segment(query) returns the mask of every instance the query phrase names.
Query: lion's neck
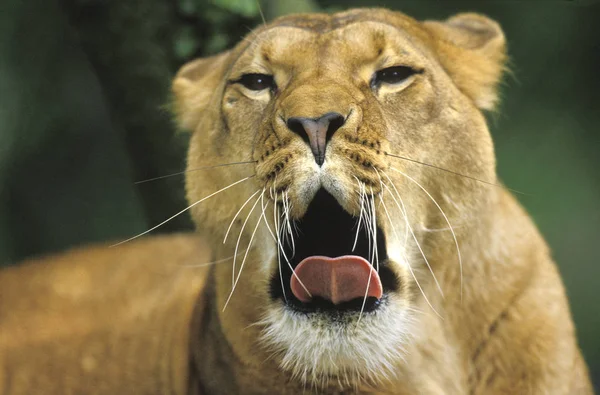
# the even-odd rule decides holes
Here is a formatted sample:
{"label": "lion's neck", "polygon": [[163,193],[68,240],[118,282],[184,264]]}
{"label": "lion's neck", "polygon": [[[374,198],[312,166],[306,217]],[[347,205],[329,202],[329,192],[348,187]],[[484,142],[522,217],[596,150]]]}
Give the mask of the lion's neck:
{"label": "lion's neck", "polygon": [[234,367],[235,358],[229,345],[223,336],[221,327],[215,310],[214,281],[211,281],[214,275],[212,270],[205,293],[201,300],[205,302],[198,305],[194,315],[194,319],[192,323],[191,344],[190,384],[192,388],[191,393],[205,394],[238,393]]}
{"label": "lion's neck", "polygon": [[[292,393],[303,393],[302,387],[290,384],[291,380],[280,371],[272,360],[268,360],[267,354],[263,355],[257,348],[256,353],[258,357],[253,360],[247,360],[234,350],[224,334],[224,330],[219,318],[219,308],[216,301],[214,282],[210,279],[204,298],[206,302],[196,310],[193,326],[191,346],[191,371],[192,385],[197,390],[190,392],[204,394],[223,394],[248,393],[255,394]],[[215,275],[213,270],[211,277]]]}

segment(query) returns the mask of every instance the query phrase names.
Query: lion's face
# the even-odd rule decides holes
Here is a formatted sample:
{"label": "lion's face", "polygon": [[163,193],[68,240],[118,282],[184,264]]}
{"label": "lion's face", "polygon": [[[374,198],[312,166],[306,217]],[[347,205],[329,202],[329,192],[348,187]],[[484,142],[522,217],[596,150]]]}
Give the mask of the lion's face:
{"label": "lion's face", "polygon": [[[184,66],[174,84],[181,124],[194,131],[190,149],[188,169],[243,161],[248,163],[191,172],[186,176],[190,204],[234,182],[249,178],[192,208],[198,228],[213,241],[218,259],[237,257],[215,266],[217,298],[224,330],[233,346],[273,354],[283,369],[315,384],[332,378],[353,384],[384,379],[402,362],[404,345],[418,328],[419,314],[436,314],[435,303],[441,293],[460,294],[459,270],[454,237],[427,230],[445,228],[484,207],[487,189],[471,179],[433,168],[425,163],[491,182],[495,181],[494,158],[491,140],[480,109],[491,108],[495,100],[495,85],[501,73],[504,41],[497,24],[478,15],[464,14],[446,21],[419,23],[399,13],[382,10],[358,10],[332,15],[287,16],[255,31],[231,51]],[[259,322],[260,340],[243,334],[245,326]],[[435,260],[436,250],[453,253]],[[232,222],[226,243],[222,242]]]}

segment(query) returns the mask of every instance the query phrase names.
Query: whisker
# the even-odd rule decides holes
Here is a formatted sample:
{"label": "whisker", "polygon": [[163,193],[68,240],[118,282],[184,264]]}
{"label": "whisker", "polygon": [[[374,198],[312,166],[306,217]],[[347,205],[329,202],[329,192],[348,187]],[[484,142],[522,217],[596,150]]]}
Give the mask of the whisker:
{"label": "whisker", "polygon": [[166,220],[151,228],[135,236],[115,244],[111,245],[110,248],[115,247],[133,240],[138,238],[154,230],[168,222],[202,202],[230,188],[255,176],[256,175],[252,175],[244,178],[233,183],[205,197],[197,201],[186,208],[177,213]]}
{"label": "whisker", "polygon": [[299,235],[300,233],[299,227],[296,221],[292,221],[291,223],[293,227],[293,230],[296,235]]}
{"label": "whisker", "polygon": [[371,195],[371,199],[370,206],[372,218],[372,224],[373,228],[372,232],[373,242],[373,252],[371,256],[370,270],[366,288],[361,308],[357,322],[357,326],[360,321],[362,316],[368,295],[368,291],[370,287],[371,276],[373,269],[373,261],[377,262],[377,267],[376,271],[378,272],[379,270],[378,251],[377,247],[376,214],[374,200],[374,196],[372,187],[370,187]]}
{"label": "whisker", "polygon": [[286,213],[286,197],[284,192],[282,192],[281,195],[281,200],[282,212],[278,215],[280,215],[280,220],[282,220],[282,223],[280,229],[280,236],[282,240],[282,243],[287,243],[287,239],[288,235],[286,231],[285,215]]}
{"label": "whisker", "polygon": [[[387,185],[383,181],[380,173],[377,169],[373,167],[373,168],[378,176],[382,190],[387,189],[390,195],[396,204],[396,205],[405,219],[405,221],[408,221],[407,213],[404,210],[398,203],[394,195]],[[403,247],[406,251],[408,241],[409,227],[405,225],[404,243]],[[381,203],[385,206],[383,199],[381,199]],[[394,232],[398,238],[397,232],[396,232],[394,227]],[[389,218],[389,213],[388,216]]]}
{"label": "whisker", "polygon": [[[277,234],[278,230],[278,226],[276,218],[276,203],[273,204],[273,211],[274,215],[273,219],[274,221],[275,233],[271,228],[266,217],[266,209],[268,206],[268,201],[266,205],[264,203],[264,193],[261,197],[262,216],[268,231],[275,242],[277,243],[279,234]],[[280,271],[280,275],[283,287],[283,280],[281,276],[281,268],[279,252],[279,247],[277,244],[277,254],[278,264]],[[284,293],[284,300],[285,298],[285,290],[282,289]]]}
{"label": "whisker", "polygon": [[[449,227],[437,228],[428,228],[422,225],[420,229],[415,229],[416,232],[421,232],[434,233],[450,231],[450,229]],[[460,225],[458,226],[455,225],[454,228],[458,228],[462,227]]]}
{"label": "whisker", "polygon": [[[384,172],[382,172],[386,177],[391,184],[395,191],[405,214],[406,223],[413,238],[429,270],[430,271],[438,289],[443,298],[444,296],[442,289],[434,273],[424,252],[421,247],[415,234],[408,220],[407,212],[406,207],[401,196],[398,191],[394,184],[388,175]],[[394,196],[390,193],[394,200],[395,200]],[[385,184],[384,184],[388,189],[390,188]]]}
{"label": "whisker", "polygon": [[243,36],[240,37],[242,40],[247,42],[248,44],[247,48],[249,48],[253,46],[258,45],[266,40],[265,36],[261,37],[256,30],[254,30],[247,26],[245,26],[246,28],[249,32],[249,37]]}
{"label": "whisker", "polygon": [[261,202],[261,207],[263,210],[262,216],[263,216],[265,223],[266,226],[273,239],[276,240],[276,238],[271,228],[268,223],[265,213],[266,207],[268,207],[268,201],[266,205],[264,203],[264,194],[260,196]]}
{"label": "whisker", "polygon": [[[281,263],[281,259],[280,249],[281,243],[279,237],[278,211],[277,200],[277,192],[275,192],[275,199],[273,205],[273,209],[275,233],[277,236],[276,240],[277,244],[277,257],[279,273],[280,281],[285,302],[287,303],[287,297],[285,293],[285,288],[283,278]],[[284,253],[282,249],[281,253]]]}
{"label": "whisker", "polygon": [[372,238],[371,232],[372,228],[371,227],[371,217],[370,206],[366,192],[366,187],[364,183],[362,183],[362,187],[365,198],[365,202],[367,207],[365,209],[365,219],[364,223],[366,234],[367,232],[368,249],[367,256],[371,256],[372,251],[371,236]]}
{"label": "whisker", "polygon": [[427,194],[427,195],[432,201],[440,211],[449,227],[455,243],[459,265],[460,275],[460,296],[462,302],[463,286],[463,270],[462,259],[459,246],[456,235],[452,226],[447,216],[440,206],[430,193],[417,181],[413,178],[399,170],[391,167],[391,169],[399,173],[407,178],[418,186],[421,190]]}
{"label": "whisker", "polygon": [[254,196],[260,192],[259,188],[257,191],[248,198],[236,213],[233,218],[227,230],[223,240],[223,244],[225,244],[226,240],[234,222],[243,209]]}
{"label": "whisker", "polygon": [[[250,240],[242,261],[238,275],[236,278],[231,291],[224,305],[223,312],[224,312],[235,290],[241,276],[243,269],[248,256],[248,253],[253,242],[256,233],[259,226],[262,221],[266,207],[263,206],[262,214],[258,218],[257,222],[251,235]],[[263,189],[260,200],[264,195],[265,189]]]}
{"label": "whisker", "polygon": [[[402,251],[406,264],[417,286],[429,307],[433,310],[438,317],[443,318],[437,311],[433,306],[427,297],[416,276],[414,272],[406,255],[405,251]],[[388,211],[382,196],[380,196],[380,199],[389,222],[396,237],[398,240],[398,235],[394,224]],[[381,186],[383,191],[384,184],[381,178],[378,173]],[[404,217],[408,228],[408,219],[405,215]],[[392,196],[391,192],[388,187],[388,190]],[[398,206],[399,210],[400,208],[399,204]]]}
{"label": "whisker", "polygon": [[355,176],[354,177],[357,181],[359,189],[360,197],[360,209],[359,218],[357,226],[357,229],[354,242],[352,249],[353,253],[355,249],[357,244],[359,234],[362,220],[364,211],[364,194],[362,193],[362,189],[360,180]]}
{"label": "whisker", "polygon": [[396,229],[395,225],[391,219],[391,217],[388,210],[383,198],[384,184],[378,172],[379,181],[381,186],[382,194],[378,197],[380,197],[380,202],[391,226],[396,239],[399,239]]}
{"label": "whisker", "polygon": [[[279,211],[277,207],[277,213],[278,219],[276,223],[279,223],[278,234],[278,240],[277,242],[281,252],[286,262],[292,273],[292,276],[296,277],[300,284],[310,297],[312,297],[312,295],[305,285],[303,283],[296,273],[288,258],[281,241],[281,234],[285,232],[284,227],[285,225],[279,222],[284,215],[283,212],[280,216]],[[282,284],[283,286],[283,281],[281,278]],[[281,274],[281,269],[280,272]]]}
{"label": "whisker", "polygon": [[255,0],[258,7],[259,13],[261,17],[264,26],[266,26],[267,25],[265,17],[263,13],[261,5],[259,0]]}
{"label": "whisker", "polygon": [[519,194],[523,195],[527,195],[526,193],[506,187],[506,186],[483,180],[467,175],[451,170],[427,163],[412,159],[406,157],[385,152],[386,155],[418,164],[432,168],[452,174],[458,176],[463,177],[485,184],[492,186],[501,188],[505,188],[510,191]]}
{"label": "whisker", "polygon": [[191,172],[207,169],[222,167],[237,165],[246,164],[250,164],[258,162],[256,161],[243,161],[241,162],[236,162],[200,167],[170,174],[147,179],[134,182],[134,184],[140,184],[153,181],[162,179],[179,175]]}
{"label": "whisker", "polygon": [[291,228],[289,215],[290,209],[289,198],[287,190],[285,193],[285,197],[284,201],[286,202],[285,205],[285,215],[287,227],[287,231],[289,235],[289,238],[291,242],[292,250],[292,257],[295,256],[295,243],[292,230]]}
{"label": "whisker", "polygon": [[[256,200],[246,218],[240,230],[236,245],[234,252],[234,257],[232,267],[232,287],[235,283],[235,267],[237,256],[238,251],[241,238],[246,225],[254,210],[260,200],[260,195]],[[263,195],[265,190],[263,187]]]}
{"label": "whisker", "polygon": [[[234,257],[232,254],[231,256],[217,260],[210,262],[203,263],[197,264],[186,264],[180,266],[182,267],[189,268],[193,268],[209,266],[216,264],[225,262],[233,258]],[[246,250],[245,248],[242,252]]]}
{"label": "whisker", "polygon": [[[279,233],[277,220],[276,207],[277,193],[275,196],[275,201],[273,204],[273,209],[274,217],[273,217],[275,229],[275,234],[272,230],[268,223],[265,213],[266,208],[268,205],[268,201],[266,207],[263,201],[263,197],[261,195],[261,205],[263,209],[263,214],[264,222],[269,232],[274,240],[277,244],[277,259],[278,263],[279,275],[284,299],[287,303],[287,297],[285,293],[285,289],[284,285],[282,272],[281,267],[281,260],[279,252]],[[273,187],[270,188],[273,189]],[[277,234],[277,236],[274,235]]]}
{"label": "whisker", "polygon": [[372,211],[373,223],[373,243],[374,247],[375,261],[377,265],[377,271],[379,271],[378,251],[377,242],[377,222],[376,217],[375,198],[372,187],[370,187],[372,199],[371,200]]}

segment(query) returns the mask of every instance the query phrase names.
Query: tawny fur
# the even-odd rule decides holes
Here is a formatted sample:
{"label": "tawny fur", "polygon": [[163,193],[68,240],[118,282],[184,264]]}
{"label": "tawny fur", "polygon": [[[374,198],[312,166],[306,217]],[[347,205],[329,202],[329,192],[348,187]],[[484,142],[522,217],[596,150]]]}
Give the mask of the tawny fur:
{"label": "tawny fur", "polygon": [[192,235],[177,235],[165,237],[153,237],[115,248],[104,245],[71,251],[60,255],[31,260],[0,272],[0,394],[48,394],[185,394],[187,390],[189,344],[191,315],[206,278],[206,268],[191,266],[210,261],[209,249],[202,240]]}
{"label": "tawny fur", "polygon": [[[481,110],[493,110],[506,57],[504,36],[497,23],[477,14],[460,14],[444,22],[418,22],[398,12],[375,9],[340,13],[287,16],[255,30],[231,51],[185,65],[174,81],[175,109],[181,126],[193,132],[188,158],[189,169],[244,160],[256,163],[187,173],[187,193],[190,204],[243,177],[253,177],[192,208],[192,216],[217,260],[229,258],[240,243],[235,269],[230,260],[207,269],[181,269],[179,265],[209,257],[194,238],[155,239],[112,250],[88,250],[8,270],[0,274],[1,387],[9,394],[34,393],[36,388],[52,388],[43,393],[124,393],[165,393],[164,385],[173,393],[248,394],[353,393],[406,394],[592,394],[587,371],[579,350],[562,282],[543,240],[523,210],[507,190],[392,157],[398,154],[497,184],[492,141]],[[402,285],[378,311],[343,323],[296,314],[269,296],[269,285],[277,270],[277,246],[273,238],[273,199],[289,198],[291,218],[301,218],[317,189],[325,187],[350,214],[359,214],[359,182],[384,202],[376,206],[377,221],[386,236],[391,268]],[[284,120],[293,116],[316,117],[329,111],[346,115],[346,122],[330,140],[323,168],[318,167],[305,141],[286,127]],[[399,84],[374,89],[368,82],[375,71],[400,64],[421,71]],[[274,74],[277,90],[252,91],[235,82],[245,73]],[[449,227],[432,198],[438,203],[453,226],[462,256],[462,269]],[[222,241],[230,222],[245,201],[258,191],[233,224],[227,242]],[[423,259],[414,241],[403,242],[407,231],[413,232],[428,260]],[[397,187],[404,209],[392,195]],[[426,263],[439,281],[440,293]],[[421,184],[428,194],[402,173]]]}

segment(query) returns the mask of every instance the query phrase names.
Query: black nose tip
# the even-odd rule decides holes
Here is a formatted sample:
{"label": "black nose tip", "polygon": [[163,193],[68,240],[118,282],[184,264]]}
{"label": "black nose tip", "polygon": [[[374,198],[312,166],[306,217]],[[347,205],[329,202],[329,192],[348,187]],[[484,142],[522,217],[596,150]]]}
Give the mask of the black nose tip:
{"label": "black nose tip", "polygon": [[300,136],[309,143],[317,164],[320,166],[324,163],[326,146],[333,135],[345,122],[345,118],[339,113],[330,112],[317,118],[294,117],[287,119],[287,125],[289,129]]}

